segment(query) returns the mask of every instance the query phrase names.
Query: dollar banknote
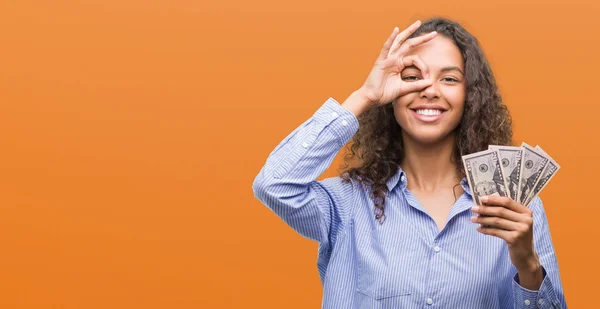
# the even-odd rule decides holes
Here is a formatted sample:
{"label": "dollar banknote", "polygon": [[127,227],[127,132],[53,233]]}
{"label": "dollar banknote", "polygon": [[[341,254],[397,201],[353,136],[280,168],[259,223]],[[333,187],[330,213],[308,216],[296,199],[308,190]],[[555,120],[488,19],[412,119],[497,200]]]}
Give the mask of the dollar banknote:
{"label": "dollar banknote", "polygon": [[480,205],[480,197],[487,195],[507,196],[526,206],[545,188],[560,168],[559,164],[538,145],[534,148],[524,142],[520,147],[514,146],[488,145],[488,150],[462,156],[465,172],[474,202]]}
{"label": "dollar banknote", "polygon": [[523,151],[523,147],[512,146],[508,146],[490,145],[488,149],[493,149],[498,150],[501,160],[501,164],[508,190],[508,196],[512,199],[516,201],[518,197],[520,175],[521,173],[521,167]]}
{"label": "dollar banknote", "polygon": [[548,163],[536,185],[534,187],[532,191],[526,199],[523,205],[528,206],[531,201],[541,192],[560,168],[560,165],[555,161],[544,151],[537,145],[535,149],[539,151],[549,159]]}
{"label": "dollar banknote", "polygon": [[525,143],[520,146],[523,148],[523,152],[519,185],[517,201],[525,206],[525,201],[533,191],[535,186],[540,179],[544,170],[550,160],[542,152]]}
{"label": "dollar banknote", "polygon": [[480,197],[485,196],[507,196],[507,186],[501,165],[501,157],[498,150],[492,149],[487,150],[468,155],[462,156],[464,166],[467,180],[474,200],[477,205],[481,205]]}

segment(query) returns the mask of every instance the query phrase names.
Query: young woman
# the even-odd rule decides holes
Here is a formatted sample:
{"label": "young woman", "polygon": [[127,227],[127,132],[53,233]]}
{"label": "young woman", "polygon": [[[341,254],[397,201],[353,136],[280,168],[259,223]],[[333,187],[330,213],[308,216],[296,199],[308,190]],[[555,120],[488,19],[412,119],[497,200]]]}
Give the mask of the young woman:
{"label": "young woman", "polygon": [[[491,196],[482,198],[482,206],[475,206],[465,177],[461,156],[487,149],[488,145],[510,145],[512,141],[511,120],[506,106],[502,103],[492,72],[476,39],[456,22],[438,18],[422,23],[418,21],[400,33],[396,27],[384,45],[365,83],[340,104],[331,97],[304,123],[283,140],[269,156],[253,185],[254,195],[301,235],[319,242],[318,268],[323,286],[323,308],[567,308],[547,220],[541,200],[537,197],[528,208],[508,198]],[[339,177],[316,180],[330,165],[338,152],[352,138],[351,149],[345,158],[349,168]]]}

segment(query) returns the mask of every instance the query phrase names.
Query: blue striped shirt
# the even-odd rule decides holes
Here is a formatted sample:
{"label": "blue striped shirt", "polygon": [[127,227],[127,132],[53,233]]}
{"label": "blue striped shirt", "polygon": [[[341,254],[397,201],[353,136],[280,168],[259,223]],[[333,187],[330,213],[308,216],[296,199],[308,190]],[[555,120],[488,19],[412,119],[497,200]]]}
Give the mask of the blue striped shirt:
{"label": "blue striped shirt", "polygon": [[439,233],[436,223],[407,187],[407,178],[401,169],[386,183],[389,190],[385,205],[386,221],[381,226],[373,216],[374,205],[369,196],[369,189],[355,181],[344,182],[338,177],[316,180],[330,165],[339,151],[358,130],[359,123],[355,116],[330,97],[315,114],[286,137],[270,154],[253,184],[254,195],[300,234],[319,243],[317,267],[323,287],[322,308],[567,308],[562,288],[557,262],[546,216],[541,200],[537,197],[530,205],[534,218],[534,244],[544,271],[544,280],[538,292],[520,287],[517,273],[509,258],[508,248],[503,239],[479,233],[471,220],[473,202],[468,185],[461,183],[465,192],[452,207],[445,227]]}

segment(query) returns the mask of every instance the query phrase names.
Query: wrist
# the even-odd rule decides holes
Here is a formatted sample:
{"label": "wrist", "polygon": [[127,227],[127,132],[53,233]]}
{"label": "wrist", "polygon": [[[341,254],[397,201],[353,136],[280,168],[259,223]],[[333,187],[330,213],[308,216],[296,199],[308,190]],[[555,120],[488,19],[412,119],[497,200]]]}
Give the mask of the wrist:
{"label": "wrist", "polygon": [[524,264],[516,270],[520,273],[527,274],[534,274],[540,271],[541,271],[541,265],[539,260],[536,254],[533,254],[530,258],[528,258]]}
{"label": "wrist", "polygon": [[341,105],[342,107],[347,109],[353,113],[357,118],[361,114],[367,110],[373,105],[368,97],[365,89],[361,87],[357,90],[350,94],[350,95]]}
{"label": "wrist", "polygon": [[540,287],[544,278],[543,269],[536,255],[535,257],[528,260],[521,268],[517,269],[519,280],[521,286],[530,290],[539,290]]}

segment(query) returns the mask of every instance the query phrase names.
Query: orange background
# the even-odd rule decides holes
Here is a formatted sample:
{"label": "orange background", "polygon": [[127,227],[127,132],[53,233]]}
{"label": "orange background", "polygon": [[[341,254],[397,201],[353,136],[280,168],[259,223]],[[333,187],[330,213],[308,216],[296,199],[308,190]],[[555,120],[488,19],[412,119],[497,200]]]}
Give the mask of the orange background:
{"label": "orange background", "polygon": [[[498,80],[505,101],[513,115],[516,141],[542,145],[563,167],[543,194],[567,299],[571,308],[591,308],[597,291],[598,271],[598,193],[600,108],[598,98],[600,3],[596,1],[349,1],[215,1],[57,0],[53,1],[9,0],[0,5],[0,308],[320,308],[322,291],[316,267],[317,244],[300,237],[253,197],[251,183],[271,150],[330,96],[341,101],[363,83],[380,48],[394,26],[404,28],[414,20],[439,15],[458,20],[480,40]],[[336,164],[323,176],[335,176]]]}

